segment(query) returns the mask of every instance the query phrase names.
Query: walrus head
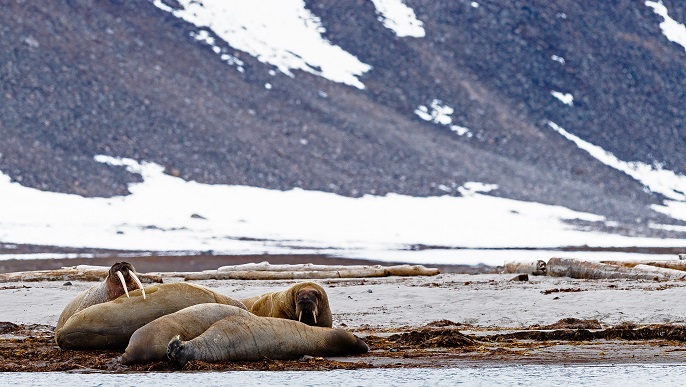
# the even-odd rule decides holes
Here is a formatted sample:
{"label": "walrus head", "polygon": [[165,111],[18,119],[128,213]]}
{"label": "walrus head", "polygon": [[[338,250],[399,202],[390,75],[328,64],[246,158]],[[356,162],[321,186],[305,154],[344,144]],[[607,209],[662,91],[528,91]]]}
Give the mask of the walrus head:
{"label": "walrus head", "polygon": [[312,287],[303,287],[296,292],[295,297],[295,309],[298,321],[311,325],[317,325],[318,307],[321,297],[320,292],[316,289]]}
{"label": "walrus head", "polygon": [[[131,289],[140,288],[144,299],[146,298],[145,291],[141,282],[135,273],[135,270],[131,264],[127,262],[116,262],[110,269],[106,281],[108,285],[107,291],[109,300],[115,299],[124,294],[129,297],[128,291],[130,286]],[[121,285],[120,287],[117,282],[117,278]]]}

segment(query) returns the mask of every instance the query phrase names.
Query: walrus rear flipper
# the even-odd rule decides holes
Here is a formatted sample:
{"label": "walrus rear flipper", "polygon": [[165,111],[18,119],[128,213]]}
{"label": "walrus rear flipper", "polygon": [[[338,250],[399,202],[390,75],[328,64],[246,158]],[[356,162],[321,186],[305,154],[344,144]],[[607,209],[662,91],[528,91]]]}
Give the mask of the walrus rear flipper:
{"label": "walrus rear flipper", "polygon": [[167,349],[167,357],[174,368],[181,370],[186,364],[189,360],[188,355],[185,350],[185,345],[181,341],[178,335],[169,342]]}
{"label": "walrus rear flipper", "polygon": [[361,339],[351,333],[341,329],[332,329],[330,334],[331,338],[329,339],[331,343],[329,348],[334,348],[327,353],[323,353],[322,356],[345,356],[363,354],[367,353],[369,349],[368,345]]}

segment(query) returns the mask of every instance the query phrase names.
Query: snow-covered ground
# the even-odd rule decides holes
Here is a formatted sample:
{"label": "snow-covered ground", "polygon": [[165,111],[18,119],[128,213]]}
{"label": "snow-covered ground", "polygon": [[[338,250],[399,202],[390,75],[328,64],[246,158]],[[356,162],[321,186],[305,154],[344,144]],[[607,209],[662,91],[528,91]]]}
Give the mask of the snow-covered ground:
{"label": "snow-covered ground", "polygon": [[286,192],[252,187],[202,184],[164,174],[162,166],[152,163],[97,155],[97,161],[126,169],[142,176],[143,182],[130,184],[131,195],[109,198],[86,198],[82,196],[42,191],[11,182],[9,176],[0,173],[0,241],[6,243],[153,251],[215,251],[229,254],[294,253],[320,253],[340,256],[427,263],[426,251],[408,251],[415,245],[442,246],[452,249],[432,252],[429,263],[477,263],[502,264],[503,260],[532,255],[530,251],[517,252],[506,250],[488,255],[470,250],[453,249],[551,248],[585,245],[603,247],[632,246],[686,246],[686,240],[635,238],[579,230],[564,220],[604,222],[603,216],[578,212],[562,207],[513,200],[487,195],[498,186],[471,182],[457,189],[462,197],[449,196],[420,198],[395,194],[349,198],[330,193],[294,189]]}
{"label": "snow-covered ground", "polygon": [[[474,182],[458,187],[444,187],[446,192],[459,192],[462,196],[418,198],[394,194],[351,198],[328,193],[294,189],[286,192],[242,186],[209,185],[186,181],[164,174],[161,166],[143,161],[97,156],[96,161],[127,168],[131,173],[142,174],[143,182],[130,185],[131,195],[112,198],[92,198],[42,191],[22,186],[0,172],[0,242],[8,243],[156,251],[212,251],[233,254],[314,252],[342,256],[413,262],[502,264],[503,260],[534,256],[530,250],[483,250],[488,249],[555,248],[565,246],[625,247],[630,246],[686,246],[686,241],[627,237],[579,230],[564,221],[607,222],[602,216],[572,211],[563,207],[524,202],[487,195],[498,186]],[[323,23],[299,0],[262,0],[251,2],[208,0],[202,1],[180,0],[178,9],[156,0],[157,7],[197,26],[196,39],[208,45],[229,64],[243,72],[243,62],[233,55],[234,50],[243,51],[289,75],[297,69],[363,89],[359,76],[372,69],[369,65],[325,39]],[[621,170],[644,184],[648,190],[664,195],[670,200],[652,209],[686,221],[686,178],[655,165],[623,161],[598,146],[588,143],[551,121],[550,127],[608,166]],[[417,19],[414,11],[401,0],[373,0],[378,20],[400,37],[419,38],[425,36],[424,23]],[[472,131],[453,123],[453,108],[439,100],[428,98],[432,102],[413,111],[421,118],[471,138]],[[660,2],[645,1],[664,20],[660,27],[670,40],[686,46],[686,28],[669,17],[667,8]],[[553,97],[573,106],[573,95],[553,91]],[[444,246],[446,250],[417,251],[410,248],[415,245]],[[652,225],[656,228],[683,231],[674,226]],[[564,58],[553,55],[552,59],[564,65]]]}

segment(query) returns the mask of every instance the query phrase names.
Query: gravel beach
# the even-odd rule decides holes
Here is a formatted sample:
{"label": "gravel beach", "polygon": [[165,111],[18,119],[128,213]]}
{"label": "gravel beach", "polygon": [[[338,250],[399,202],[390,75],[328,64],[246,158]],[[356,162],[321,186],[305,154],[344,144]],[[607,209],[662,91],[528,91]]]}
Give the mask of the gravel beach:
{"label": "gravel beach", "polygon": [[[682,363],[686,337],[686,304],[679,301],[686,297],[686,281],[614,280],[586,280],[530,275],[524,282],[515,274],[477,274],[443,273],[435,276],[328,279],[317,280],[328,292],[335,327],[347,329],[362,337],[370,346],[369,354],[343,358],[306,358],[295,361],[265,361],[249,363],[204,364],[196,361],[190,364],[191,369],[317,369],[385,367],[448,367],[519,364],[547,364]],[[62,351],[54,344],[54,326],[62,309],[74,297],[95,283],[85,281],[11,282],[0,284],[0,322],[0,371],[38,371],[80,369],[103,369],[117,371],[168,370],[165,363],[126,367],[117,364],[117,351]],[[242,298],[285,288],[297,282],[293,280],[204,280],[192,281],[234,298]],[[176,282],[184,279],[161,274],[164,282]]]}

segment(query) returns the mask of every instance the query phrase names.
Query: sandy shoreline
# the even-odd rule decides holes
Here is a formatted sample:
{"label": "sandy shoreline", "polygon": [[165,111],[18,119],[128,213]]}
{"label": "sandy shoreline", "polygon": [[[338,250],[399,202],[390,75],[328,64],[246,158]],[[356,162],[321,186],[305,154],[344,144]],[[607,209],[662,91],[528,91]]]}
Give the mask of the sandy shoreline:
{"label": "sandy shoreline", "polygon": [[[514,364],[633,363],[683,363],[686,317],[686,281],[584,280],[543,276],[529,276],[529,281],[516,281],[513,274],[468,274],[445,273],[435,276],[316,280],[327,290],[333,314],[334,326],[350,330],[367,340],[372,350],[366,355],[336,359],[310,359],[305,361],[214,365],[196,365],[197,369],[297,369],[392,367],[447,367]],[[60,312],[67,302],[94,282],[73,281],[69,286],[62,281],[16,282],[0,284],[0,322],[19,324],[4,330],[0,338],[0,370],[62,370],[76,368],[127,370],[164,369],[164,364],[149,368],[122,368],[113,364],[116,352],[80,353],[59,350],[52,341],[52,331]],[[242,298],[284,288],[298,281],[290,280],[204,280],[194,282],[234,298]],[[575,319],[576,325],[552,325],[564,319]],[[463,334],[473,342],[466,346],[456,342]],[[33,364],[33,368],[20,368],[20,360]],[[181,281],[179,277],[164,277],[164,282]],[[46,356],[57,368],[44,365]],[[14,358],[20,351],[25,358]]]}

